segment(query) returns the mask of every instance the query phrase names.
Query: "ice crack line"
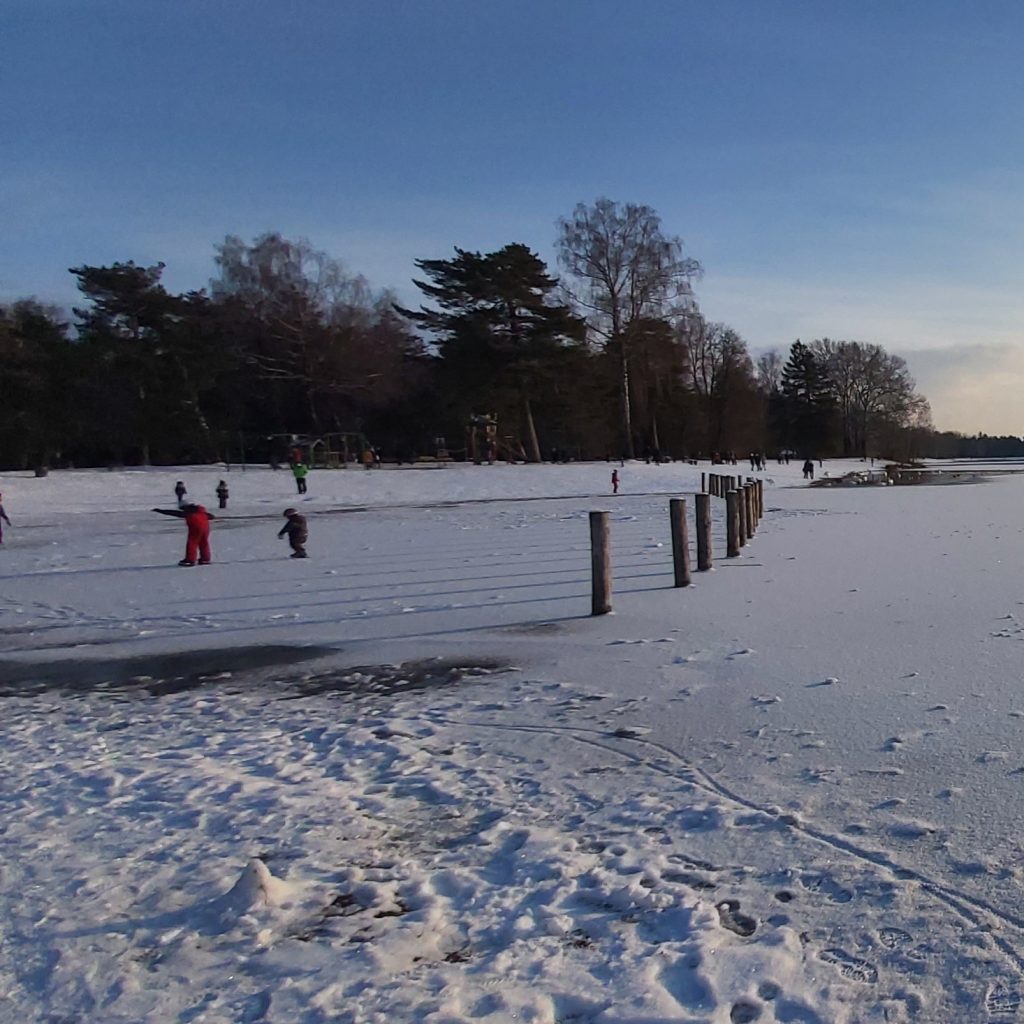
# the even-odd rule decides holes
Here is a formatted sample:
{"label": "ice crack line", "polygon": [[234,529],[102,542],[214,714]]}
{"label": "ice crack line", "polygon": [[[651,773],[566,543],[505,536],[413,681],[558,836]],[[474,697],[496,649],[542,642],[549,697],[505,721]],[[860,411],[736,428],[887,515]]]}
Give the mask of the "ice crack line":
{"label": "ice crack line", "polygon": [[[1024,934],[1024,918],[1002,909],[982,898],[959,893],[918,870],[904,866],[884,852],[870,850],[840,836],[745,797],[722,783],[704,769],[694,765],[671,747],[643,737],[620,733],[614,738],[656,751],[675,761],[684,771],[680,773],[609,742],[601,742],[611,734],[603,730],[569,726],[538,726],[521,723],[504,723],[459,721],[443,718],[432,719],[449,725],[541,734],[554,738],[567,737],[586,745],[612,753],[671,778],[688,782],[707,793],[750,811],[761,814],[800,835],[873,866],[887,869],[903,880],[913,880],[934,898],[974,926],[984,927],[983,915],[990,915]],[[1024,974],[1024,956],[1002,936],[990,931],[991,938],[1015,965],[1018,971]]]}

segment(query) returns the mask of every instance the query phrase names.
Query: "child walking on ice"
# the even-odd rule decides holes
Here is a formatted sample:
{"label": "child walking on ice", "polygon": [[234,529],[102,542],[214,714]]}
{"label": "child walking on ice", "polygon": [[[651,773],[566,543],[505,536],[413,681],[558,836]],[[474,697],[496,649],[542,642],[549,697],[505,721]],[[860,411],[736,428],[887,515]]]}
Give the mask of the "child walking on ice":
{"label": "child walking on ice", "polygon": [[306,518],[300,514],[295,508],[287,508],[283,514],[288,521],[278,534],[278,539],[286,535],[292,550],[291,558],[307,558],[305,547],[308,537],[308,530]]}

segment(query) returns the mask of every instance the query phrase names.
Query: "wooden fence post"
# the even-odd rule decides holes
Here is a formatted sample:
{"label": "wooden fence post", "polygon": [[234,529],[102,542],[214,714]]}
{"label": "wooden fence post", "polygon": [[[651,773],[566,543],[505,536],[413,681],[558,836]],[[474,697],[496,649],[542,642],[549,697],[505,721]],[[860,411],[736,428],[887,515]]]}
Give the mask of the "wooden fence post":
{"label": "wooden fence post", "polygon": [[610,548],[609,513],[605,511],[590,511],[589,516],[590,524],[592,575],[592,616],[608,614],[612,609],[611,597],[612,593],[612,570]]}
{"label": "wooden fence post", "polygon": [[738,518],[738,541],[741,548],[745,546],[747,542],[749,534],[747,518],[747,507],[745,490],[741,482],[737,481],[733,490],[736,495],[737,510]]}
{"label": "wooden fence post", "polygon": [[731,490],[726,493],[727,552],[727,557],[736,557],[740,554],[739,533],[739,517],[737,495],[736,490]]}
{"label": "wooden fence post", "polygon": [[753,537],[756,532],[757,521],[756,518],[756,506],[754,498],[754,487],[752,482],[748,482],[743,488],[744,501],[746,509],[747,531],[748,539]]}
{"label": "wooden fence post", "polygon": [[670,521],[675,587],[684,587],[691,584],[691,565],[686,514],[686,499],[672,498],[670,502]]}
{"label": "wooden fence post", "polygon": [[759,519],[764,519],[764,502],[763,481],[758,479],[757,484],[758,510]]}
{"label": "wooden fence post", "polygon": [[706,487],[706,475],[703,471],[701,474],[701,493],[705,493],[707,488]]}
{"label": "wooden fence post", "polygon": [[697,541],[697,553],[698,571],[709,571],[712,567],[711,520],[711,508],[710,495],[700,494],[695,497]]}

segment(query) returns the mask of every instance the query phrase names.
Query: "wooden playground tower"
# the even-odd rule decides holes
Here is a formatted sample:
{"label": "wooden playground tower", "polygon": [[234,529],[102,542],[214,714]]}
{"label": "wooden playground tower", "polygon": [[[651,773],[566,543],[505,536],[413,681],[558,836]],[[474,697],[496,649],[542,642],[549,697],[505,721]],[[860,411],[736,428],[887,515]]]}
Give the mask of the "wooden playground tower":
{"label": "wooden playground tower", "polygon": [[350,462],[359,463],[363,452],[370,447],[365,435],[359,432],[332,432],[318,435],[288,434],[271,435],[269,439],[272,443],[276,442],[282,450],[287,450],[289,460],[293,459],[292,453],[296,450],[302,455],[301,460],[312,468],[347,468]]}
{"label": "wooden playground tower", "polygon": [[485,461],[490,465],[499,457],[509,462],[527,461],[526,455],[520,440],[510,435],[498,437],[498,419],[496,414],[474,414],[470,416],[466,431],[467,442],[466,447],[467,456],[474,464],[479,465]]}

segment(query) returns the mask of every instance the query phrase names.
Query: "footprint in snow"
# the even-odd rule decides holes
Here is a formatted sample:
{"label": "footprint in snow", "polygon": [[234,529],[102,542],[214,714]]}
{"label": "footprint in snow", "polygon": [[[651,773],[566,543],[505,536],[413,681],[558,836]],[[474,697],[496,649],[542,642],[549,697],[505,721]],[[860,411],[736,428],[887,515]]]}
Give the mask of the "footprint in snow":
{"label": "footprint in snow", "polygon": [[749,656],[755,653],[751,648],[742,648],[726,656],[726,660],[734,660],[737,658]]}
{"label": "footprint in snow", "polygon": [[901,929],[893,927],[886,927],[879,930],[879,941],[886,949],[895,950],[908,946],[912,943],[913,939],[911,935]]}
{"label": "footprint in snow", "polygon": [[732,1006],[730,1014],[730,1024],[751,1024],[761,1018],[761,1009],[757,1005],[745,1001],[741,1001]]}
{"label": "footprint in snow", "polygon": [[920,821],[907,820],[897,822],[886,830],[890,836],[898,839],[913,840],[918,840],[926,836],[935,834],[938,830],[936,826],[926,822]]}
{"label": "footprint in snow", "polygon": [[651,732],[651,728],[641,727],[619,727],[614,730],[611,735],[619,738],[638,739]]}
{"label": "footprint in snow", "polygon": [[1003,982],[996,982],[989,990],[985,998],[985,1009],[990,1016],[1001,1018],[1015,1017],[1020,1007],[1021,1001],[1020,993]]}
{"label": "footprint in snow", "polygon": [[977,763],[985,764],[1005,762],[1009,759],[1009,752],[1005,751],[985,751],[976,758]]}
{"label": "footprint in snow", "polygon": [[877,982],[878,976],[877,969],[869,962],[861,958],[854,956],[839,948],[829,948],[819,952],[818,956],[822,961],[837,966],[844,977],[860,982],[873,984]]}
{"label": "footprint in snow", "polygon": [[781,703],[782,698],[778,695],[757,695],[752,697],[751,698],[751,702],[758,706],[766,706],[778,703]]}
{"label": "footprint in snow", "polygon": [[825,895],[831,903],[847,903],[853,899],[853,894],[850,890],[845,888],[828,875],[807,875],[800,878],[801,885],[809,891]]}
{"label": "footprint in snow", "polygon": [[758,924],[755,919],[740,912],[740,904],[738,900],[723,900],[715,906],[718,913],[720,922],[723,927],[742,937],[747,937],[753,934]]}

